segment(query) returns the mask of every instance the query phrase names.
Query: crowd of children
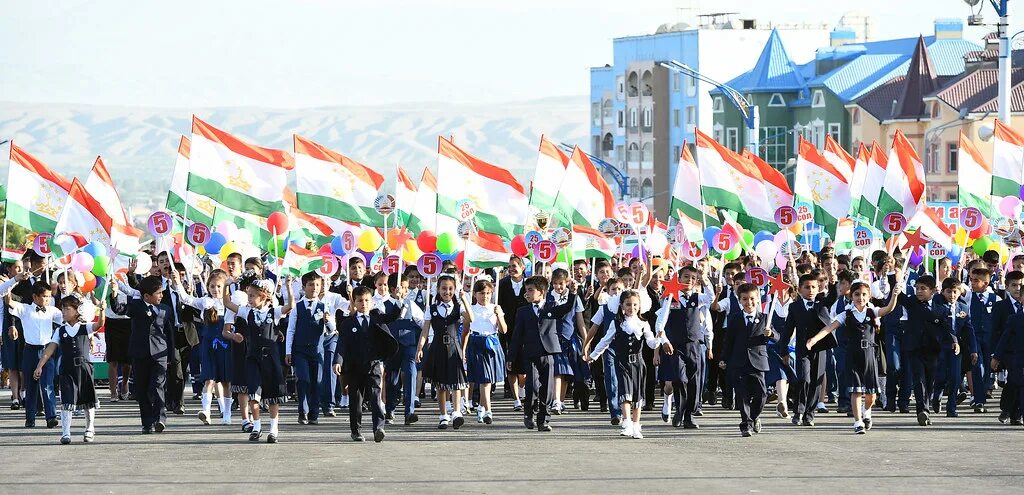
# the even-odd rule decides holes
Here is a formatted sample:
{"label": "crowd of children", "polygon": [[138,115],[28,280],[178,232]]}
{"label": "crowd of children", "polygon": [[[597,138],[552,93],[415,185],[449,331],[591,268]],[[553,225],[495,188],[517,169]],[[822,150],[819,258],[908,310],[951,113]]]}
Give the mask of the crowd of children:
{"label": "crowd of children", "polygon": [[999,422],[1021,426],[1024,360],[1024,254],[1002,263],[997,253],[934,261],[934,270],[909,266],[899,253],[880,251],[852,257],[826,248],[820,253],[803,252],[775,275],[778,283],[751,276],[759,267],[756,259],[682,261],[675,266],[663,259],[578,260],[571,265],[528,264],[514,256],[506,267],[471,276],[447,261],[439,278],[425,279],[413,265],[398,273],[368,273],[362,256],[351,257],[332,277],[310,272],[294,278],[281,276],[259,259],[231,255],[222,266],[189,271],[165,252],[154,255],[151,272],[129,274],[98,293],[83,293],[73,272],[50,271],[31,251],[22,262],[8,264],[0,292],[4,296],[2,362],[12,393],[11,410],[24,409],[25,427],[34,427],[40,412],[49,428],[62,426],[60,444],[70,444],[72,416],[85,416],[84,443],[95,440],[97,397],[90,354],[97,331],[104,328],[111,404],[132,397],[138,404],[142,433],[163,433],[169,416],[184,415],[188,381],[199,404],[198,422],[212,424],[214,396],[221,425],[231,425],[236,408],[249,441],[277,442],[282,435],[281,407],[295,407],[299,425],[314,425],[346,408],[352,441],[364,441],[362,414],[369,411],[372,440],[382,442],[398,411],[405,426],[420,421],[422,402],[437,397],[437,429],[461,430],[474,412],[477,424],[492,425],[499,393],[510,410],[521,411],[526,428],[551,432],[553,416],[597,406],[626,438],[643,439],[641,416],[662,396],[661,420],[682,429],[695,429],[706,405],[738,410],[740,434],[750,437],[762,431],[762,409],[774,400],[776,416],[808,428],[832,404],[852,418],[856,435],[872,430],[872,410],[909,414],[912,396],[918,425],[929,426],[934,414],[986,413],[993,393],[1000,390]]}

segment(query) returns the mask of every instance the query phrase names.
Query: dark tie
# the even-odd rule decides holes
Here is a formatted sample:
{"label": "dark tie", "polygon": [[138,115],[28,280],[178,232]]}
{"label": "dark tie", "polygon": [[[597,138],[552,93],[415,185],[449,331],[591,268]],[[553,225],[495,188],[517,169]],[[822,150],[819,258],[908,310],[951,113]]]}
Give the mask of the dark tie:
{"label": "dark tie", "polygon": [[45,308],[37,305],[35,309],[36,312],[45,312]]}
{"label": "dark tie", "polygon": [[750,315],[746,316],[747,324],[747,328],[750,329],[753,327],[753,316],[748,316]]}
{"label": "dark tie", "polygon": [[368,328],[368,319],[366,316],[360,315],[359,319],[360,325],[361,330],[366,331]]}
{"label": "dark tie", "polygon": [[534,304],[533,307],[535,314],[535,315],[539,316],[540,312],[540,308],[539,304]]}

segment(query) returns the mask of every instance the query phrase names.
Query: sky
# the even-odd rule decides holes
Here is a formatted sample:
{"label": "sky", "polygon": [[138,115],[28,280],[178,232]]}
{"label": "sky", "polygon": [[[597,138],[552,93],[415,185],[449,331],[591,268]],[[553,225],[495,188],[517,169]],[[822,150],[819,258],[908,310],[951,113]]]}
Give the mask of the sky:
{"label": "sky", "polygon": [[[684,6],[695,5],[705,11],[731,11],[766,22],[787,23],[806,22],[835,24],[843,13],[853,10],[874,16],[874,39],[932,34],[935,17],[967,17],[969,8],[960,0],[717,0],[521,0],[507,1],[475,0],[269,1],[265,0],[87,1],[7,1],[0,17],[0,101],[162,107],[230,107],[299,108],[344,105],[398,105],[423,101],[486,104],[569,95],[586,95],[589,91],[588,67],[611,63],[613,37],[651,33],[661,24],[683,20]],[[989,21],[996,19],[993,9],[984,2],[982,12]],[[967,32],[977,40],[986,30],[980,28]]]}

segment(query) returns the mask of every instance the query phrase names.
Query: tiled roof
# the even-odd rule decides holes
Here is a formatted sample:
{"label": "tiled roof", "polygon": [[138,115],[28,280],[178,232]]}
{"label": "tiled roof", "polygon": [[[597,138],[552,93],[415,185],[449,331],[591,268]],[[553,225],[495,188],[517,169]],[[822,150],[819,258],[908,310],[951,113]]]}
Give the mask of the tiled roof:
{"label": "tiled roof", "polygon": [[806,86],[805,79],[799,67],[794,64],[788,55],[777,31],[773,29],[753,69],[725,83],[729,86],[743,93],[751,92],[796,91]]}
{"label": "tiled roof", "polygon": [[[998,90],[998,76],[996,68],[984,68],[973,71],[953,80],[931,95],[936,97],[958,110],[965,110],[970,113],[985,112],[996,112],[998,108],[997,98]],[[1011,108],[1013,112],[1024,112],[1024,68],[1013,69],[1011,76],[1013,88],[1011,95]]]}

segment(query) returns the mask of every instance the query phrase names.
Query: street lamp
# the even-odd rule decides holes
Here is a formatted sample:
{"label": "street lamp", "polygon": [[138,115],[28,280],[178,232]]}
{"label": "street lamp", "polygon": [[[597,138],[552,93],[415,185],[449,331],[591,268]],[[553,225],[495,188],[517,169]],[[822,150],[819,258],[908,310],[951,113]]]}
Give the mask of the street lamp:
{"label": "street lamp", "polygon": [[657,62],[658,65],[672,71],[684,74],[714,86],[722,92],[740,111],[748,130],[746,147],[751,153],[758,154],[759,136],[759,114],[758,107],[752,104],[737,90],[727,85],[702,74],[691,67],[674,60],[666,62]]}
{"label": "street lamp", "polygon": [[[996,25],[999,42],[999,49],[997,70],[998,92],[997,101],[999,120],[1008,125],[1010,124],[1011,105],[1010,98],[1011,89],[1010,80],[1011,60],[1010,56],[1011,38],[1008,34],[1009,21],[1008,16],[1008,0],[988,0],[999,16],[999,20]],[[968,18],[968,26],[983,26],[983,19],[980,13],[981,8],[973,9],[980,4],[982,0],[963,0],[969,7],[971,14]]]}

